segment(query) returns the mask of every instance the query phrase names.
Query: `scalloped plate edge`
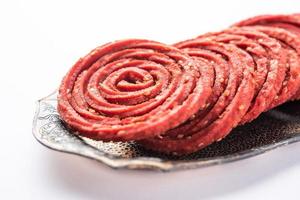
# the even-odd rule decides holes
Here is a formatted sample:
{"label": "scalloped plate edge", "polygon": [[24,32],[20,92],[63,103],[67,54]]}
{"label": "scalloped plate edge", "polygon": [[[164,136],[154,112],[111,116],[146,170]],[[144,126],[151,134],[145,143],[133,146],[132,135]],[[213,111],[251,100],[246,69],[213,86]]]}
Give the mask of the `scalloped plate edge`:
{"label": "scalloped plate edge", "polygon": [[294,143],[300,141],[300,136],[297,136],[286,139],[274,144],[251,149],[221,157],[215,157],[211,159],[208,158],[195,161],[168,161],[158,158],[142,157],[138,157],[133,159],[113,158],[109,155],[94,148],[90,146],[78,138],[82,143],[82,149],[80,150],[73,148],[65,148],[62,146],[52,143],[47,140],[43,139],[40,133],[37,129],[37,124],[38,118],[40,111],[40,106],[41,102],[46,101],[57,100],[51,98],[57,93],[57,89],[49,95],[41,99],[36,102],[36,108],[33,121],[32,133],[36,140],[41,144],[50,149],[61,152],[80,156],[98,161],[114,169],[136,169],[149,170],[168,171],[199,168],[228,163],[248,158],[259,155],[286,145]]}

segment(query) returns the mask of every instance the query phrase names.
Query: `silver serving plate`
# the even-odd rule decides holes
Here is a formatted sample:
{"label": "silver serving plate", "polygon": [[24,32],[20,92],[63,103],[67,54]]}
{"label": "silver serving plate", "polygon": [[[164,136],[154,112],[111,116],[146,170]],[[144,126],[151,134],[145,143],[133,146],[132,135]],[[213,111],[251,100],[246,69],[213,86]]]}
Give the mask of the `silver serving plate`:
{"label": "silver serving plate", "polygon": [[133,142],[125,143],[120,142],[116,143],[96,141],[74,135],[71,131],[66,128],[60,119],[56,109],[57,101],[57,91],[38,101],[33,123],[33,133],[36,139],[42,144],[54,150],[78,155],[97,160],[113,168],[142,169],[149,169],[167,171],[182,169],[189,169],[215,165],[231,162],[255,156],[285,145],[300,141],[300,102],[290,102],[261,115],[258,119],[253,122],[237,128],[233,130],[231,134],[223,140],[191,155],[180,157],[175,157],[148,151]]}

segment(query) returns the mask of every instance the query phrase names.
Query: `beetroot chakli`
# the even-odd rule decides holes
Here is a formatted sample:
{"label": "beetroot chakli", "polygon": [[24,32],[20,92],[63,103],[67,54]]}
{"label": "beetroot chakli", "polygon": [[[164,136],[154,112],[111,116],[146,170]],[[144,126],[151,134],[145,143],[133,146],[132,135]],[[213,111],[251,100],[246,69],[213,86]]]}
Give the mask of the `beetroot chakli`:
{"label": "beetroot chakli", "polygon": [[63,120],[79,134],[96,140],[115,141],[125,141],[143,139],[159,135],[181,124],[204,107],[212,91],[213,68],[195,60],[174,47],[147,40],[124,40],[110,43],[95,49],[76,63],[63,80],[59,90],[58,110]]}
{"label": "beetroot chakli", "polygon": [[291,15],[263,15],[244,20],[223,31],[205,34],[173,45],[168,45],[158,42],[140,39],[131,39],[115,41],[98,47],[85,56],[79,59],[63,79],[59,89],[58,104],[58,111],[65,124],[76,134],[96,140],[109,141],[135,141],[147,149],[164,153],[177,155],[190,154],[226,137],[234,127],[250,122],[259,116],[259,114],[290,100],[300,99],[300,19],[298,13]]}

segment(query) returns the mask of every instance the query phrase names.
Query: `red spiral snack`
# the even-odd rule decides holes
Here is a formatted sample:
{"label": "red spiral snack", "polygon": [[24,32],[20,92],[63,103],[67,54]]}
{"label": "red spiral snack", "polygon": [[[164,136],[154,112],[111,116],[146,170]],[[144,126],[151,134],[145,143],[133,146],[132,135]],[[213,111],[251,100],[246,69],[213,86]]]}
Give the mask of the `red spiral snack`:
{"label": "red spiral snack", "polygon": [[172,46],[153,41],[134,39],[118,41],[106,44],[95,49],[76,63],[64,78],[59,89],[58,110],[63,121],[76,133],[82,136],[97,140],[110,141],[136,141],[147,149],[164,153],[177,155],[190,154],[226,137],[234,127],[250,122],[255,119],[262,113],[288,101],[300,99],[300,14],[291,15],[263,15],[244,20],[225,30],[218,32],[204,34],[195,38],[180,42]]}
{"label": "red spiral snack", "polygon": [[252,28],[232,28],[222,31],[224,32],[206,34],[205,37],[208,37],[219,42],[228,43],[234,44],[252,56],[254,61],[256,65],[255,76],[255,81],[256,85],[255,96],[246,114],[241,121],[240,124],[243,124],[251,121],[259,116],[259,114],[269,109],[274,103],[274,99],[278,99],[279,94],[284,83],[284,80],[286,73],[287,52],[285,50],[278,41],[269,37],[266,34],[259,32]]}
{"label": "red spiral snack", "polygon": [[189,128],[186,133],[182,136],[183,133],[181,127],[171,130],[172,136],[167,133],[163,137],[148,139],[139,142],[148,149],[169,153],[178,154],[178,155],[192,153],[216,141],[219,141],[227,135],[240,121],[250,106],[254,93],[255,84],[253,80],[254,64],[248,54],[246,54],[238,48],[230,44],[224,44],[212,41],[213,40],[200,38],[184,41],[174,45],[188,53],[197,49],[203,49],[218,53],[220,58],[225,58],[230,70],[227,87],[209,112],[206,116],[197,115],[193,119],[191,123],[183,124],[183,126],[188,126]]}
{"label": "red spiral snack", "polygon": [[297,34],[300,34],[300,14],[292,14],[290,15],[263,15],[257,16],[250,18],[246,19],[235,24],[233,25],[236,26],[242,26],[259,25],[266,26],[277,27],[289,30],[290,31]]}
{"label": "red spiral snack", "polygon": [[[295,67],[300,65],[295,62],[299,62],[299,55],[300,27],[300,14],[293,14],[289,15],[262,15],[253,17],[239,22],[233,25],[238,27],[243,26],[254,26],[257,30],[267,34],[271,37],[278,39],[283,45],[287,49],[289,49],[290,54],[295,54],[289,57],[293,56],[293,58],[289,59],[293,61],[289,64],[295,66],[290,69],[298,71],[299,68]],[[300,99],[300,91],[299,86],[297,91],[295,95],[291,85],[298,86],[297,79],[299,78],[295,77],[296,72],[291,70],[291,74],[294,74],[294,77],[291,77],[291,81],[287,81],[288,85],[283,93],[287,93],[286,97],[282,95],[270,108],[277,106],[284,102],[288,99],[291,94],[293,94],[293,99]],[[293,79],[294,81],[295,84],[293,84]],[[293,53],[293,51],[297,51]]]}
{"label": "red spiral snack", "polygon": [[268,109],[270,109],[287,101],[291,99],[299,98],[300,91],[299,87],[300,83],[300,78],[299,74],[300,70],[300,37],[297,35],[291,32],[281,28],[269,27],[259,26],[255,26],[251,28],[253,28],[266,34],[273,38],[278,40],[287,53],[288,58],[286,64],[285,62],[287,68],[287,72],[283,86],[280,92]]}
{"label": "red spiral snack", "polygon": [[178,126],[204,107],[211,93],[211,87],[214,80],[213,69],[202,62],[196,61],[176,48],[153,41],[132,39],[114,42],[98,47],[82,58],[75,64],[64,78],[59,90],[58,109],[61,118],[73,129],[79,134],[97,140],[112,141],[125,141],[142,139],[159,135],[172,128]]}

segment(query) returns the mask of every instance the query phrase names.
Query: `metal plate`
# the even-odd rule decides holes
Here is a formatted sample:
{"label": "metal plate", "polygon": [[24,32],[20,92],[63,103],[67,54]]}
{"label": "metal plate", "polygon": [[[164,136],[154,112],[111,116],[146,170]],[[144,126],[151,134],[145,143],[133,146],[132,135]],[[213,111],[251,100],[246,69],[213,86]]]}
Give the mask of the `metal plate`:
{"label": "metal plate", "polygon": [[57,91],[38,101],[35,115],[33,123],[33,134],[38,141],[51,149],[74,154],[94,159],[114,168],[143,169],[153,169],[167,171],[178,169],[189,169],[220,164],[248,158],[263,153],[281,146],[300,141],[300,103],[295,101],[288,103],[261,115],[260,117],[251,123],[238,127],[232,131],[232,133],[222,141],[215,143],[204,149],[191,155],[180,157],[173,157],[148,151],[133,142],[127,143],[118,142],[118,143],[95,141],[82,137],[78,137],[65,127],[60,119],[56,109],[57,101]]}

